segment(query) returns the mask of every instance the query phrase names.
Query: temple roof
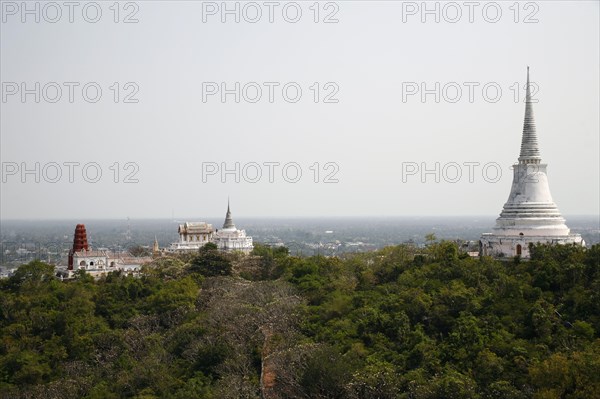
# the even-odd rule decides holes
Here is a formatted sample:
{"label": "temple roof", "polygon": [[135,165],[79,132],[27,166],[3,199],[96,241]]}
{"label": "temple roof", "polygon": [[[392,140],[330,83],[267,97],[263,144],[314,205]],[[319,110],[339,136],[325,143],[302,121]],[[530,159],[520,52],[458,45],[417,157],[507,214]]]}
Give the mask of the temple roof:
{"label": "temple roof", "polygon": [[234,229],[236,228],[232,219],[229,202],[229,199],[228,201],[228,206],[225,221],[223,225],[223,229]]}
{"label": "temple roof", "polygon": [[533,111],[530,87],[529,72],[529,67],[527,67],[526,99],[526,104],[524,121],[520,154],[519,159],[520,163],[539,163],[541,159],[539,148]]}
{"label": "temple roof", "polygon": [[74,251],[73,255],[75,258],[86,257],[105,257],[107,256],[107,252],[103,250],[81,250],[79,251]]}
{"label": "temple roof", "polygon": [[178,230],[179,234],[209,234],[213,232],[213,228],[212,224],[209,224],[205,222],[187,222],[184,224],[179,226]]}

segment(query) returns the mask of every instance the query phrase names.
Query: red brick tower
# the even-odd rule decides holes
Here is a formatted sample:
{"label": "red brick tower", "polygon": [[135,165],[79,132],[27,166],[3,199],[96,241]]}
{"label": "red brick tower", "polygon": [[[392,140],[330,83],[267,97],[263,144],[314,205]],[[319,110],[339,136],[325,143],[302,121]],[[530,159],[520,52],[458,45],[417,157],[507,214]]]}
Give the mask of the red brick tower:
{"label": "red brick tower", "polygon": [[73,246],[69,252],[68,261],[68,269],[73,271],[73,257],[74,253],[84,250],[88,251],[89,249],[88,245],[86,229],[84,224],[77,224],[74,235]]}

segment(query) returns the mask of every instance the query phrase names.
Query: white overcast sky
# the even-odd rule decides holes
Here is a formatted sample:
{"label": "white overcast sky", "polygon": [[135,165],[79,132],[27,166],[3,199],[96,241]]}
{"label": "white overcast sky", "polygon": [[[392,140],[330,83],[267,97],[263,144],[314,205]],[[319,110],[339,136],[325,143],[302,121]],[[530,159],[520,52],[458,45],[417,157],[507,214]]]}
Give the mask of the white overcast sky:
{"label": "white overcast sky", "polygon": [[[58,2],[62,16],[57,22],[56,6],[41,2],[27,2],[29,9],[40,8],[39,23],[33,14],[22,14],[22,2],[3,2],[0,46],[2,91],[0,152],[2,163],[1,218],[153,218],[222,216],[229,195],[235,216],[498,215],[508,196],[512,179],[511,166],[518,158],[524,111],[524,87],[527,65],[538,88],[534,110],[543,162],[547,163],[551,193],[564,215],[599,214],[599,73],[599,1],[576,1],[497,2],[478,2],[471,11],[464,3],[427,2],[428,10],[439,10],[439,23],[433,14],[422,14],[422,2],[366,1],[298,2],[302,15],[296,24],[285,20],[295,18],[296,4],[276,2],[271,24],[268,6],[261,1],[250,5],[239,1],[240,23],[230,14],[221,22],[221,2],[180,1],[120,2],[117,24],[113,2],[97,2],[102,13],[96,24],[85,21],[95,17],[95,3],[78,2],[69,23],[69,8]],[[231,93],[223,104],[219,95],[202,98],[205,82],[225,83],[228,88],[253,82],[263,87],[263,96],[256,104],[245,100],[256,93],[250,84],[238,104]],[[230,173],[223,184],[220,174],[203,177],[203,163],[233,168],[240,163],[240,183]],[[434,174],[402,176],[403,164],[433,169],[437,161],[443,169],[437,184]],[[407,88],[434,89],[438,81],[442,98],[436,104],[433,92],[422,101],[419,93],[402,100]],[[282,165],[296,162],[303,172],[298,183],[289,183],[282,176]],[[82,87],[90,81],[100,86],[103,97],[91,104],[82,97]],[[297,103],[285,102],[281,88],[291,81],[303,90]],[[82,167],[96,162],[103,174],[96,184],[83,180]],[[502,176],[495,182],[485,181],[481,168],[486,164],[502,166]],[[35,92],[35,82],[40,82],[40,103],[35,103],[35,93],[21,98],[22,83]],[[271,183],[265,162],[279,162]],[[253,184],[255,162],[262,167],[263,177]],[[39,162],[40,183],[34,173],[22,175],[22,167],[34,170]],[[72,104],[65,82],[76,82]],[[275,82],[273,104],[264,82]],[[122,102],[137,86],[136,103]],[[263,15],[255,24],[244,20],[255,18],[257,3]],[[62,86],[62,95],[56,103],[48,101],[56,96],[55,85]],[[123,183],[128,172],[135,172],[136,183]],[[461,166],[463,177],[453,184],[457,164]],[[322,102],[337,88],[336,103]],[[70,183],[68,163],[78,162]],[[462,88],[462,97],[453,103],[456,85]],[[319,84],[319,103],[314,103],[315,81]],[[475,162],[473,179],[470,183],[468,163]],[[323,183],[331,171],[338,183]],[[62,177],[55,181],[56,164],[61,165]],[[114,102],[115,82],[119,85],[119,103]],[[488,169],[487,180],[494,180],[495,168]],[[494,103],[494,86],[503,91]],[[472,103],[466,81],[474,85]],[[121,169],[115,184],[115,161]],[[122,23],[127,15],[138,23]],[[94,178],[94,170],[89,166],[87,178]],[[327,15],[338,23],[323,23]],[[319,163],[320,174],[315,176],[315,162]],[[289,169],[288,179],[294,178],[294,169]],[[317,7],[319,23],[314,22]]]}

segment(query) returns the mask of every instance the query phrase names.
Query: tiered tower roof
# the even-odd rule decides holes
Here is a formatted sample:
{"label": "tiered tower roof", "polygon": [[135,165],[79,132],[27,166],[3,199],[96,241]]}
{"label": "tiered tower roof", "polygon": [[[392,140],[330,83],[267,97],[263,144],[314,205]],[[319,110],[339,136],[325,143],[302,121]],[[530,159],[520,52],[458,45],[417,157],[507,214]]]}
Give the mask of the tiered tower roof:
{"label": "tiered tower roof", "polygon": [[228,206],[225,221],[223,225],[223,229],[236,229],[236,227],[233,221],[230,209],[229,199],[228,201]]}
{"label": "tiered tower roof", "polygon": [[74,253],[84,251],[82,250],[89,251],[89,246],[88,244],[86,228],[84,224],[77,224],[75,229],[72,249],[69,251],[68,262],[68,269],[71,270],[73,269],[73,257]]}

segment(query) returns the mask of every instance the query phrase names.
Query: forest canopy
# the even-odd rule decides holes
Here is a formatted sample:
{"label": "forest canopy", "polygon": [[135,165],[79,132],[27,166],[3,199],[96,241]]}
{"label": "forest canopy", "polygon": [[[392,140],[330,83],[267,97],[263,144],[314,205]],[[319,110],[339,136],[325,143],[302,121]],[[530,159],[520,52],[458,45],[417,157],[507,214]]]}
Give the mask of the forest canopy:
{"label": "forest canopy", "polygon": [[427,248],[401,245],[343,257],[294,257],[287,249],[257,245],[251,255],[225,254],[210,246],[191,256],[162,257],[145,266],[140,278],[113,272],[97,281],[82,271],[70,282],[56,279],[53,266],[35,261],[19,267],[12,277],[0,281],[0,398],[361,398],[544,398],[600,398],[600,245],[586,249],[576,246],[534,245],[531,260],[496,260],[486,257],[475,259],[461,253],[454,243],[429,241]]}

